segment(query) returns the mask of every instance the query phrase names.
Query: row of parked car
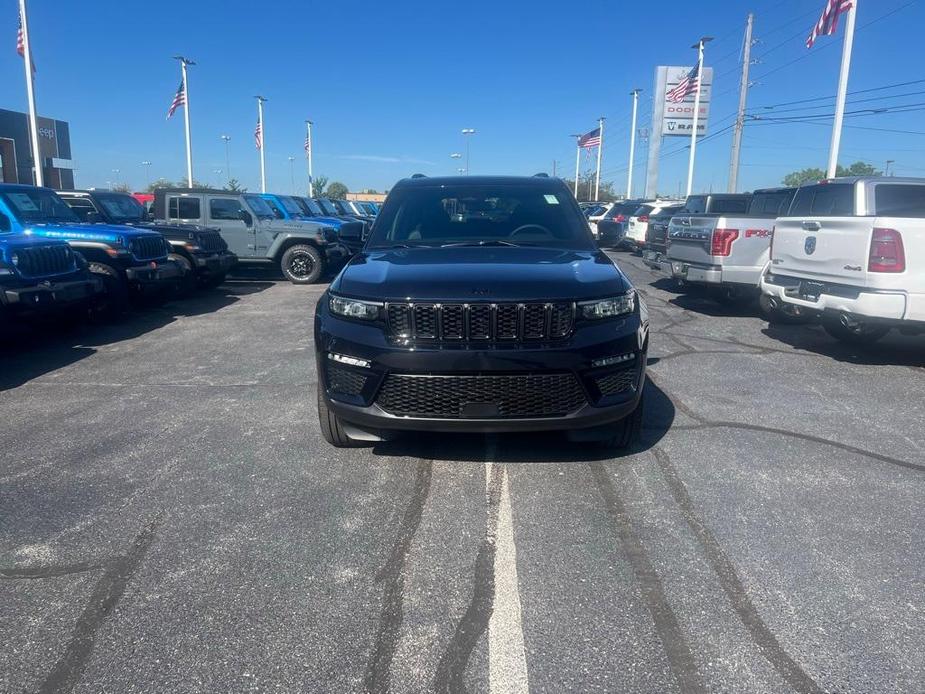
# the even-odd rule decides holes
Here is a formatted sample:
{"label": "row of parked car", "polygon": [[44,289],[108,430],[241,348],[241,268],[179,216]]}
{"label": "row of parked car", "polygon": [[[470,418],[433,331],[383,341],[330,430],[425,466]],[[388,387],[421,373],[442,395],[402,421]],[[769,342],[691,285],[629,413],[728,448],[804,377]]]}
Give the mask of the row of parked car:
{"label": "row of parked car", "polygon": [[63,191],[18,184],[0,184],[0,322],[52,312],[112,319],[121,316],[133,302],[144,300],[155,302],[220,284],[234,267],[241,265],[276,266],[293,284],[317,283],[329,270],[337,269],[362,247],[363,240],[379,209],[375,204],[271,194],[250,194],[221,190],[157,189],[151,197],[103,190]]}
{"label": "row of parked car", "polygon": [[681,288],[708,289],[719,301],[740,303],[758,299],[762,311],[771,321],[794,322],[818,319],[834,338],[857,344],[871,344],[893,329],[912,335],[925,333],[925,179],[889,177],[851,177],[810,182],[796,188],[770,188],[743,194],[710,194],[689,196],[686,200],[623,201],[585,210],[599,246],[639,251],[647,265],[673,278]]}

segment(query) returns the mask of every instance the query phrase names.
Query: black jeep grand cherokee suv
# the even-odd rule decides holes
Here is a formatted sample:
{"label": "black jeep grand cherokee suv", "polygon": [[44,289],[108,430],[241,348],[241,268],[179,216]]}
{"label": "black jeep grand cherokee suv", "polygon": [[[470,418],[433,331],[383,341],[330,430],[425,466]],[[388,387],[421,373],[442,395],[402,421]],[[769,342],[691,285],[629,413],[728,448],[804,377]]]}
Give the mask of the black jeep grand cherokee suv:
{"label": "black jeep grand cherokee suv", "polygon": [[314,329],[319,380],[318,401],[321,430],[329,444],[347,446],[380,440],[393,430],[485,432],[567,430],[575,440],[603,440],[615,446],[627,446],[640,427],[648,336],[648,316],[644,303],[618,268],[596,245],[574,198],[561,180],[540,176],[530,178],[510,177],[413,178],[399,182],[391,191],[362,251],[347,264],[318,302]]}

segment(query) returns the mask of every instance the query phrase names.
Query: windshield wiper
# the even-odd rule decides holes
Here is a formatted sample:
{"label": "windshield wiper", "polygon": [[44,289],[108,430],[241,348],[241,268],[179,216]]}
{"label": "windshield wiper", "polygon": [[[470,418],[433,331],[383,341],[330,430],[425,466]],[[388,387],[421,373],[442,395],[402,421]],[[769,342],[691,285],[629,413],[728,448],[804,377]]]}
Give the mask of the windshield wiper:
{"label": "windshield wiper", "polygon": [[480,240],[482,241],[461,242],[442,244],[440,248],[459,247],[471,247],[494,246],[498,246],[519,247],[519,244],[503,240]]}

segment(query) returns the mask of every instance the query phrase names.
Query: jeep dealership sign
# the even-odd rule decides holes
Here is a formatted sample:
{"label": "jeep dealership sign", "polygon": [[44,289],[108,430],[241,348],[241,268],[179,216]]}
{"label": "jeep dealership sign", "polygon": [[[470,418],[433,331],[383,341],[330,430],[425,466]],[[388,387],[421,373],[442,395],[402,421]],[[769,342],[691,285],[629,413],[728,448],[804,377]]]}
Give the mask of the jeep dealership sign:
{"label": "jeep dealership sign", "polygon": [[[664,81],[657,78],[656,84],[663,84],[659,100],[662,106],[662,111],[660,119],[662,123],[662,135],[667,136],[685,136],[690,137],[693,124],[694,104],[696,95],[693,91],[679,103],[674,103],[668,99],[667,94],[673,90],[691,71],[693,67],[672,67],[662,66],[657,69],[664,72]],[[713,69],[707,66],[704,70],[704,78],[701,86],[700,103],[700,111],[698,119],[698,136],[706,135],[710,106],[710,99],[712,91]]]}

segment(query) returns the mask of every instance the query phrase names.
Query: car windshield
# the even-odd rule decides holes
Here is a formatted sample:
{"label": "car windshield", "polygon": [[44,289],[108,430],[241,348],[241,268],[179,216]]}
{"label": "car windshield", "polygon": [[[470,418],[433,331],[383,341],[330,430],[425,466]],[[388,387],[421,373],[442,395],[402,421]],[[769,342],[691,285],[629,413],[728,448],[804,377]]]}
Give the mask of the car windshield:
{"label": "car windshield", "polygon": [[39,188],[26,188],[18,190],[7,190],[0,194],[16,216],[21,223],[76,223],[81,222],[77,216],[65,202],[52,191]]}
{"label": "car windshield", "polygon": [[325,214],[330,215],[337,216],[340,214],[335,206],[329,201],[324,199],[321,199],[317,201],[322,208]]}
{"label": "car windshield", "polygon": [[379,215],[369,244],[369,248],[464,245],[535,246],[578,249],[594,249],[594,243],[571,196],[558,189],[528,185],[477,185],[448,189],[444,187],[410,187],[393,192]]}
{"label": "car windshield", "polygon": [[111,194],[98,194],[94,196],[97,204],[102,207],[108,217],[115,223],[131,223],[143,221],[145,216],[145,212],[144,208],[136,199],[129,195]]}
{"label": "car windshield", "polygon": [[309,198],[300,198],[302,203],[308,211],[309,215],[319,216],[323,216],[324,212],[318,204],[313,200]]}
{"label": "car windshield", "polygon": [[275,219],[279,217],[266,200],[255,194],[243,195],[246,202],[255,216],[261,219]]}
{"label": "car windshield", "polygon": [[302,216],[303,211],[294,199],[287,196],[280,196],[278,200],[289,215]]}

